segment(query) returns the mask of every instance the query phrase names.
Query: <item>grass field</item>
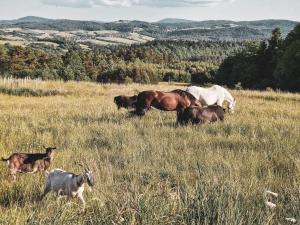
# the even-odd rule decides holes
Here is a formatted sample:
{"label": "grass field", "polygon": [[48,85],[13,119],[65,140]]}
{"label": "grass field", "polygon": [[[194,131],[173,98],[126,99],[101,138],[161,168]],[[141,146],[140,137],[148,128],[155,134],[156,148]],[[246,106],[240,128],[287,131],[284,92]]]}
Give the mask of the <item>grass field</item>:
{"label": "grass field", "polygon": [[[85,212],[81,211],[79,200],[62,200],[58,202],[52,193],[43,202],[38,201],[43,189],[45,178],[43,174],[20,174],[15,184],[11,183],[6,164],[0,163],[0,224],[140,224],[144,225],[157,224],[218,224],[222,225],[267,224],[292,224],[284,219],[292,216],[300,222],[300,94],[250,91],[231,91],[237,100],[236,114],[230,115],[226,114],[225,122],[200,126],[176,127],[176,113],[152,110],[142,119],[130,117],[125,109],[118,111],[113,102],[113,96],[121,94],[133,94],[146,89],[172,90],[179,87],[174,85],[145,86],[141,85],[103,85],[90,83],[26,81],[8,81],[0,80],[1,92],[10,94],[0,94],[0,156],[6,157],[14,152],[43,152],[42,145],[58,147],[51,168],[58,168],[79,173],[81,168],[73,163],[77,161],[89,162],[94,168],[96,177],[96,184],[91,193],[87,189],[84,194],[87,204]],[[28,91],[43,93],[56,93],[46,97],[21,96]],[[279,197],[271,199],[264,194],[267,189],[279,193]],[[278,205],[272,209],[265,204],[267,200]]]}

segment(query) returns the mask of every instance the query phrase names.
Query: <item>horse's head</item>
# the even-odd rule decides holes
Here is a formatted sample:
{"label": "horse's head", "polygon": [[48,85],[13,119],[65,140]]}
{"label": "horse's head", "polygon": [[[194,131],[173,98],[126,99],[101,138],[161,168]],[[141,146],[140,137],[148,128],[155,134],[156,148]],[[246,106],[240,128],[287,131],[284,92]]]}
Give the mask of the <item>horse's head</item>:
{"label": "horse's head", "polygon": [[234,113],[235,108],[236,104],[236,101],[234,97],[233,99],[234,100],[230,102],[228,106],[228,110],[230,113]]}

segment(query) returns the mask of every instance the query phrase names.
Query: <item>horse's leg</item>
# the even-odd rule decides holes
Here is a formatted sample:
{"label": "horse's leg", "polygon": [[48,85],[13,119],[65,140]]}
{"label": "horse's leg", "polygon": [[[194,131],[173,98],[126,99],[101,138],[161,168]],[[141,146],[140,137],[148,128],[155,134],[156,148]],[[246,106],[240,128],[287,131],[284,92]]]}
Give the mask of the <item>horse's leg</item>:
{"label": "horse's leg", "polygon": [[183,120],[182,116],[184,111],[184,108],[180,108],[178,109],[177,110],[177,120],[176,124],[178,125],[182,125],[183,124]]}
{"label": "horse's leg", "polygon": [[224,98],[221,98],[217,100],[217,105],[221,107],[222,107],[224,100]]}

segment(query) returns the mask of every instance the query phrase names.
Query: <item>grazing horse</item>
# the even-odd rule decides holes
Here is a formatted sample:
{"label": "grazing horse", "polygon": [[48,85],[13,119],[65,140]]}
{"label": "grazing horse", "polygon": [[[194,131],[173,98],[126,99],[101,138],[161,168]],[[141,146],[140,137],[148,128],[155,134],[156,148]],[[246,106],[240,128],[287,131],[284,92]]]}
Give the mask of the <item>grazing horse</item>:
{"label": "grazing horse", "polygon": [[210,105],[212,106],[200,107],[187,107],[189,108],[179,110],[177,114],[177,120],[179,124],[184,125],[189,124],[187,123],[198,124],[211,123],[219,120],[223,121],[224,119],[224,113],[225,109],[217,105]]}
{"label": "grazing horse", "polygon": [[121,96],[116,96],[114,99],[114,101],[118,108],[119,109],[123,107],[127,109],[130,108],[134,108],[136,104],[137,100],[137,96],[136,95],[132,96],[128,96],[120,95]]}
{"label": "grazing horse", "polygon": [[165,92],[152,90],[140,92],[137,97],[136,109],[135,113],[140,116],[142,116],[152,107],[162,110],[167,111],[174,111],[178,110],[182,108],[186,108],[190,106],[197,105],[195,106],[200,105],[199,103],[194,96],[187,92],[179,89],[169,92]]}
{"label": "grazing horse", "polygon": [[233,113],[236,105],[236,101],[234,97],[224,88],[218,85],[215,85],[209,88],[204,88],[195,86],[191,86],[186,89],[186,91],[193,95],[196,99],[200,101],[202,105],[212,105],[216,104],[222,107],[223,102],[225,101],[229,102],[228,107],[229,112]]}

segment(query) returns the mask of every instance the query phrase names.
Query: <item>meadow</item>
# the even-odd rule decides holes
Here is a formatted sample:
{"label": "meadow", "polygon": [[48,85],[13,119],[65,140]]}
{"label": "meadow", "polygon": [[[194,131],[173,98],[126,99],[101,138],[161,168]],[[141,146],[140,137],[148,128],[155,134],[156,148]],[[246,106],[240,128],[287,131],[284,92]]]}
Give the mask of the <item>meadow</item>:
{"label": "meadow", "polygon": [[[89,163],[95,171],[96,184],[92,191],[86,190],[84,194],[87,205],[85,211],[81,211],[81,204],[76,198],[68,202],[66,198],[58,202],[53,194],[48,195],[43,201],[39,201],[45,181],[44,173],[18,175],[16,183],[12,183],[5,161],[0,163],[0,224],[139,224],[143,225],[172,224],[243,225],[266,224],[292,224],[284,219],[292,216],[300,222],[300,94],[266,91],[230,90],[237,100],[237,108],[235,114],[225,114],[225,121],[201,126],[176,127],[176,113],[151,110],[144,118],[131,117],[125,109],[117,110],[112,97],[122,94],[130,95],[142,90],[152,89],[169,90],[185,87],[172,84],[146,85],[133,84],[125,85],[80,82],[0,80],[0,157],[6,157],[14,152],[44,152],[42,146],[57,146],[57,150],[51,168],[59,168],[77,173],[82,169],[73,163],[80,161]],[[266,190],[271,190],[279,194],[277,198],[265,195]],[[270,200],[278,206],[272,209],[264,203]]]}

